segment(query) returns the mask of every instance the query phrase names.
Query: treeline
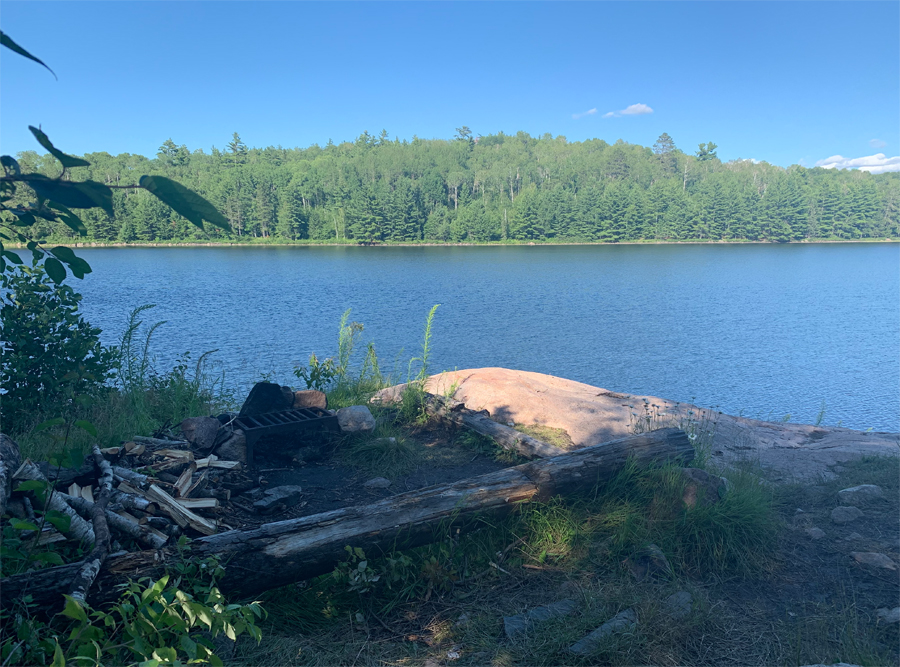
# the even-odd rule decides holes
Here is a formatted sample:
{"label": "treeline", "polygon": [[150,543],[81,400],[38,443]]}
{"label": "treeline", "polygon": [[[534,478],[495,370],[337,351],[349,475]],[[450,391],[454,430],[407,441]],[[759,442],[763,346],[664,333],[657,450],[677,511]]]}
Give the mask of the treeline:
{"label": "treeline", "polygon": [[[129,154],[90,153],[84,156],[92,165],[71,169],[72,180],[93,179],[116,187],[113,217],[96,208],[83,214],[89,240],[116,242],[227,240],[317,240],[477,242],[501,241],[766,240],[780,242],[808,239],[848,239],[897,237],[900,224],[900,173],[873,175],[864,172],[782,167],[748,161],[720,162],[713,144],[702,144],[694,154],[683,153],[665,133],[651,149],[619,141],[611,145],[600,139],[570,143],[563,137],[494,134],[477,138],[464,126],[452,140],[399,141],[363,133],[356,141],[301,149],[247,148],[236,132],[224,150],[193,150],[167,139],[155,159]],[[231,221],[232,233],[211,229],[206,236],[144,190],[125,188],[145,173],[171,176],[209,199]],[[21,169],[57,177],[61,168],[51,156],[26,151],[18,156]],[[68,228],[41,221],[33,233],[57,238],[74,236]]]}

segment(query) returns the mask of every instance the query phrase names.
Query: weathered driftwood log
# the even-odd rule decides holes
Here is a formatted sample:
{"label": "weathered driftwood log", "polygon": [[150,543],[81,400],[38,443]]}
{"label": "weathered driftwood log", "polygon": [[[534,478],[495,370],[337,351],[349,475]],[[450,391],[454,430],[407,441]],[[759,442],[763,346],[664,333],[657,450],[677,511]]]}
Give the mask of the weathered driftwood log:
{"label": "weathered driftwood log", "polygon": [[20,451],[17,443],[6,435],[0,432],[0,517],[6,512],[6,505],[12,490],[12,474],[20,467],[21,463]]}
{"label": "weathered driftwood log", "polygon": [[[685,432],[676,429],[664,429],[585,448],[550,459],[543,459],[478,477],[401,494],[377,502],[295,519],[267,524],[252,530],[234,530],[193,540],[190,554],[201,557],[217,555],[225,565],[225,573],[219,584],[223,593],[249,595],[331,571],[346,555],[345,546],[363,547],[371,557],[440,539],[439,529],[469,525],[476,517],[505,515],[524,502],[587,492],[614,475],[630,457],[642,464],[676,461],[682,465],[693,458],[694,451]],[[114,598],[115,585],[130,577],[159,577],[163,571],[162,558],[175,556],[170,546],[162,552],[148,551],[109,558],[88,598],[95,603]],[[56,608],[59,594],[74,574],[70,566],[60,566],[33,574],[13,576],[0,582],[4,604],[8,598],[31,593],[37,603]]]}
{"label": "weathered driftwood log", "polygon": [[[492,420],[485,415],[467,408],[464,403],[451,399],[424,392],[424,407],[428,413],[448,420],[454,423],[470,428],[478,433],[491,438],[502,448],[513,451],[527,458],[547,458],[557,456],[566,452],[562,449]],[[402,390],[395,395],[402,395]],[[401,389],[402,385],[396,389]]]}

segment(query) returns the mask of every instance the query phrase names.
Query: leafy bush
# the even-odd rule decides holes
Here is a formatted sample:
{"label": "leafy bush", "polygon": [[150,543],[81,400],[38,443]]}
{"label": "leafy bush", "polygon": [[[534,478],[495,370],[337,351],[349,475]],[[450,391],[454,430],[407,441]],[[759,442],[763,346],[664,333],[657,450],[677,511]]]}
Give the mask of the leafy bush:
{"label": "leafy bush", "polygon": [[2,301],[0,308],[0,342],[2,346],[2,361],[0,365],[0,382],[4,391],[2,398],[5,431],[17,433],[39,420],[39,416],[64,411],[78,395],[88,396],[102,392],[106,382],[113,376],[118,350],[102,346],[99,338],[101,330],[90,325],[79,313],[81,295],[67,285],[54,283],[42,267],[37,265],[30,268],[22,266],[15,271],[0,274]]}

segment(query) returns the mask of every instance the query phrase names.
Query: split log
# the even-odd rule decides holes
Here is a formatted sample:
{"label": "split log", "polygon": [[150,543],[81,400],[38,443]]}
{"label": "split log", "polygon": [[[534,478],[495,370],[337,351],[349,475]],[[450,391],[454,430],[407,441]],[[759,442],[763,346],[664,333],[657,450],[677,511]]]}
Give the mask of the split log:
{"label": "split log", "polygon": [[[60,493],[50,489],[44,509],[56,510],[65,514],[71,519],[67,536],[82,542],[88,547],[92,547],[95,543],[95,536],[92,526],[83,519],[60,497]],[[16,479],[49,482],[36,465],[31,460],[26,460],[12,476]]]}
{"label": "split log", "polygon": [[[441,538],[444,529],[474,525],[479,517],[501,517],[515,510],[521,503],[590,492],[596,485],[612,478],[630,458],[642,465],[672,461],[684,466],[695,453],[685,432],[670,428],[600,444],[548,459],[543,459],[470,479],[409,492],[361,506],[351,507],[296,519],[270,523],[251,530],[233,530],[191,541],[191,555],[200,558],[216,554],[227,565],[219,586],[223,593],[247,596],[331,571],[346,556],[345,545],[364,548],[371,558],[396,550],[411,548]],[[159,577],[164,569],[161,558],[176,556],[174,549],[167,547],[162,554],[147,551],[111,558],[94,589],[94,604],[114,598],[115,586],[129,577]],[[70,565],[40,571],[39,576],[17,575],[1,581],[4,599],[28,593],[40,604],[57,607],[60,585]]]}
{"label": "split log", "polygon": [[147,491],[147,496],[157,503],[164,512],[177,522],[180,527],[184,528],[188,526],[206,535],[213,535],[218,531],[214,523],[194,513],[179,503],[171,496],[153,483]]}
{"label": "split log", "polygon": [[6,512],[7,502],[12,491],[12,474],[21,466],[21,460],[19,448],[17,443],[6,435],[0,432],[0,517]]}
{"label": "split log", "polygon": [[467,427],[482,435],[492,438],[502,448],[513,451],[527,458],[548,458],[564,454],[565,450],[520,432],[512,428],[494,421],[482,414],[467,408],[464,403],[425,392],[424,401],[425,409],[428,413]]}
{"label": "split log", "polygon": [[182,440],[163,439],[141,436],[134,436],[133,442],[154,448],[182,448],[189,449],[191,444],[186,441]]}

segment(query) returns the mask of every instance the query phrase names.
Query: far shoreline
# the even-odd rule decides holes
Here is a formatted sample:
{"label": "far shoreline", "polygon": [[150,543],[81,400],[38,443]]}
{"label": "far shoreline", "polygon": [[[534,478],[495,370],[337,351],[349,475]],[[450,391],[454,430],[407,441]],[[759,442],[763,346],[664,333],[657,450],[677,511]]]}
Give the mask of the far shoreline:
{"label": "far shoreline", "polygon": [[[256,241],[244,242],[240,241],[140,242],[106,242],[100,241],[74,242],[64,239],[53,239],[46,241],[41,245],[64,245],[74,248],[167,248],[184,247],[188,248],[211,247],[364,247],[368,248],[387,247],[522,247],[555,246],[618,246],[687,245],[787,245],[840,244],[900,243],[900,238],[871,238],[869,239],[808,239],[797,241],[780,242],[763,240],[695,240],[633,241],[610,242],[592,241],[508,241],[486,242],[441,242],[433,241],[411,242],[393,242],[389,241],[365,242],[349,240],[345,242],[320,242],[307,240],[270,242],[266,241]],[[6,243],[4,247],[21,249],[27,247],[21,243]]]}

